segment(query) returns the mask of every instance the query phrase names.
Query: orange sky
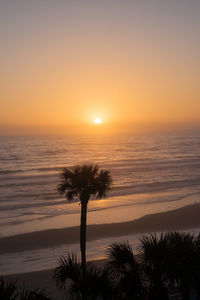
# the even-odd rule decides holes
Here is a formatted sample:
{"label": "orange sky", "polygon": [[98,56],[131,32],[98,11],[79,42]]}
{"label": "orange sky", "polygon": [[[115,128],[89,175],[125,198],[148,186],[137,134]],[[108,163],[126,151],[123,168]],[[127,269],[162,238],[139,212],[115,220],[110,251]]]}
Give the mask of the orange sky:
{"label": "orange sky", "polygon": [[97,117],[102,118],[104,125],[110,128],[116,126],[130,128],[137,126],[145,127],[177,124],[200,125],[200,91],[199,78],[200,62],[199,58],[200,48],[200,22],[199,18],[200,8],[198,1],[177,0],[164,3],[155,0],[149,1],[91,1],[87,0],[79,1],[22,1],[14,2],[2,1],[0,5],[0,13],[1,27],[0,36],[2,43],[0,58],[1,67],[0,82],[1,87],[0,98],[0,133],[41,132],[57,132],[69,129],[75,131],[82,126],[87,127]]}

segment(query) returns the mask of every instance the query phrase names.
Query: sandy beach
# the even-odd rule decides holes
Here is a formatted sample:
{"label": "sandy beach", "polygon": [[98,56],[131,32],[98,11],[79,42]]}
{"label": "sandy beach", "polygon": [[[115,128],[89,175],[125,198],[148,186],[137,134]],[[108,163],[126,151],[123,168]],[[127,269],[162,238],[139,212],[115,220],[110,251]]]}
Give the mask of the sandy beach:
{"label": "sandy beach", "polygon": [[[112,236],[121,236],[123,241],[123,235],[134,234],[144,234],[152,232],[170,230],[183,230],[194,229],[200,227],[200,204],[186,206],[175,210],[149,215],[147,215],[139,219],[129,222],[111,224],[97,225],[88,225],[88,241]],[[8,253],[36,249],[58,245],[78,242],[79,236],[79,227],[71,227],[73,228],[55,229],[10,237],[0,238],[0,253]],[[46,288],[53,299],[62,299],[62,295],[60,291],[57,290],[53,277],[54,269],[18,274],[8,275],[4,277],[10,280],[18,280],[19,284],[23,285],[29,289],[33,289],[37,287]],[[102,266],[105,262],[105,260],[94,260],[95,265]]]}
{"label": "sandy beach", "polygon": [[[63,299],[63,295],[61,290],[57,289],[55,281],[53,278],[54,273],[54,269],[49,269],[49,270],[33,272],[26,273],[20,274],[9,275],[4,277],[6,279],[10,281],[15,281],[17,280],[19,284],[25,286],[28,290],[30,289],[34,289],[39,287],[43,289],[44,288],[48,293],[52,300],[59,300]],[[105,264],[106,260],[105,259],[103,260],[96,260],[92,261],[96,266],[101,267]]]}
{"label": "sandy beach", "polygon": [[[166,212],[147,215],[136,220],[128,222],[97,225],[89,225],[87,228],[87,240],[90,241],[103,238],[128,235],[131,234],[140,234],[159,231],[171,230],[190,229],[200,227],[200,204],[186,206],[178,209]],[[54,247],[65,244],[71,244],[79,242],[79,226],[75,227],[58,229],[53,229],[35,232],[19,235],[0,238],[0,253],[8,253],[31,250],[50,247]]]}

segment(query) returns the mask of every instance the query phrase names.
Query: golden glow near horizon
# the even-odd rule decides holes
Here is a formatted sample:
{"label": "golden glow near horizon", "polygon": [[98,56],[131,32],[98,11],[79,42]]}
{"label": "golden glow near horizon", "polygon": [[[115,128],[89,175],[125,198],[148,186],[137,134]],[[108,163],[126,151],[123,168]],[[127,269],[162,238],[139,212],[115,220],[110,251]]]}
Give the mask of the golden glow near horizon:
{"label": "golden glow near horizon", "polygon": [[103,121],[99,118],[97,118],[94,120],[94,124],[101,124],[102,122]]}
{"label": "golden glow near horizon", "polygon": [[[152,126],[156,128],[164,124],[200,124],[200,93],[199,76],[200,62],[199,58],[200,48],[199,38],[200,34],[200,2],[194,0],[188,1],[160,1],[155,0],[133,1],[126,0],[117,2],[113,6],[113,1],[96,0],[92,1],[31,1],[21,0],[20,4],[16,1],[6,1],[0,2],[1,35],[1,49],[0,62],[1,66],[0,83],[0,133],[11,132],[23,132],[23,130],[57,132],[61,130],[70,132],[79,131],[86,127],[97,130],[94,126],[94,117],[102,118],[103,122],[98,131],[106,131],[108,127],[121,128],[127,124],[140,124],[147,129]],[[131,130],[137,126],[128,126]]]}

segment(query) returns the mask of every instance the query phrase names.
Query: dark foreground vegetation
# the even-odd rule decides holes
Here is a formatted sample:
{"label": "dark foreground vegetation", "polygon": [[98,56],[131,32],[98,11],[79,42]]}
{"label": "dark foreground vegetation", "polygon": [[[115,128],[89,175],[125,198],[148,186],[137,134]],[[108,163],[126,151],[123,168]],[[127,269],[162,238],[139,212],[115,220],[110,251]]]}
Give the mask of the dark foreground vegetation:
{"label": "dark foreground vegetation", "polygon": [[1,277],[0,280],[0,300],[50,300],[50,298],[45,290],[39,288],[34,290],[27,290],[22,286],[19,285],[17,281],[13,282],[10,282],[3,279],[3,277]]}
{"label": "dark foreground vegetation", "polygon": [[[196,236],[190,233],[169,232],[158,235],[154,234],[142,237],[140,241],[138,250],[135,256],[132,246],[127,242],[111,244],[108,248],[106,252],[108,258],[103,268],[99,268],[95,265],[91,263],[87,263],[85,273],[82,272],[82,265],[75,254],[59,258],[58,265],[53,276],[56,281],[57,287],[63,291],[63,299],[70,300],[135,300],[153,300],[184,299],[182,300],[200,299],[200,235]],[[43,290],[27,291],[23,288],[18,286],[17,282],[8,282],[1,278],[0,283],[0,300],[38,300],[36,299],[46,300],[51,298]]]}

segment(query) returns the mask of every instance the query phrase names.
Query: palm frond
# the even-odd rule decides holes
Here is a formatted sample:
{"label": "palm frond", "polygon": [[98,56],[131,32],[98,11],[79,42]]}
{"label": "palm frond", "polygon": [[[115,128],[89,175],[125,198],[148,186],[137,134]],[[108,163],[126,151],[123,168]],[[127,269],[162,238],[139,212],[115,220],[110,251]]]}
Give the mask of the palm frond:
{"label": "palm frond", "polygon": [[50,297],[49,296],[45,290],[46,289],[37,288],[34,290],[30,290],[32,291],[27,290],[23,287],[21,291],[20,292],[19,300],[50,300]]}
{"label": "palm frond", "polygon": [[69,202],[76,200],[79,198],[81,202],[89,200],[90,196],[95,196],[99,198],[105,197],[110,190],[112,179],[109,171],[105,170],[99,170],[98,165],[79,165],[69,168],[63,168],[61,175],[61,181],[57,188],[60,195],[64,195]]}
{"label": "palm frond", "polygon": [[[76,254],[68,254],[66,258],[62,257],[59,260],[59,266],[55,270],[54,276],[56,283],[58,287],[64,290],[66,300],[81,300],[83,294],[87,295],[87,300],[111,300],[114,293],[114,289],[115,283],[113,279],[114,278],[112,272],[106,267],[103,269],[98,268],[91,263],[88,263],[86,267],[86,272],[83,277],[81,270],[81,265],[77,259]],[[67,288],[66,287],[66,282],[68,283]]]}
{"label": "palm frond", "polygon": [[112,271],[118,279],[117,290],[118,296],[119,294],[119,299],[141,299],[141,295],[143,290],[142,280],[140,274],[139,265],[136,261],[133,252],[132,246],[128,242],[116,243],[110,245],[107,251],[107,255],[110,260],[107,265],[110,267]]}
{"label": "palm frond", "polygon": [[57,286],[62,289],[65,288],[66,281],[69,280],[70,280],[76,283],[79,282],[80,282],[81,270],[81,264],[78,262],[77,257],[75,254],[70,255],[68,252],[66,259],[65,257],[60,257],[58,261],[59,266],[55,269],[54,277],[56,281]]}
{"label": "palm frond", "polygon": [[163,233],[159,236],[155,234],[152,234],[144,236],[140,239],[140,249],[145,257],[145,258],[150,259],[150,258],[154,259],[154,258],[158,261],[159,257],[162,260],[167,249],[167,241],[166,237]]}
{"label": "palm frond", "polygon": [[1,277],[0,280],[0,299],[7,300],[13,300],[17,299],[18,293],[17,281],[13,282],[8,281]]}
{"label": "palm frond", "polygon": [[115,243],[111,244],[108,248],[106,252],[107,253],[107,257],[110,259],[109,264],[113,266],[112,267],[117,269],[118,271],[126,269],[127,265],[132,266],[136,264],[135,261],[135,260],[132,247],[129,243],[128,240],[127,242]]}
{"label": "palm frond", "polygon": [[112,178],[109,171],[105,170],[101,170],[97,180],[97,198],[101,198],[106,196],[109,191],[110,191],[112,182]]}
{"label": "palm frond", "polygon": [[[193,283],[194,279],[194,275],[195,265],[198,263],[198,255],[195,254],[198,253],[197,243],[197,239],[194,235],[190,233],[170,232],[166,236],[168,243],[168,273],[170,278],[172,282],[175,281],[185,286]],[[195,263],[195,259],[197,258]]]}
{"label": "palm frond", "polygon": [[87,290],[87,296],[88,294],[90,300],[97,299],[108,300],[112,299],[113,295],[114,295],[115,289],[116,284],[114,278],[115,278],[111,270],[106,266],[102,269],[99,268],[90,263],[88,264],[87,265],[86,272],[86,276],[83,282],[83,283]]}

